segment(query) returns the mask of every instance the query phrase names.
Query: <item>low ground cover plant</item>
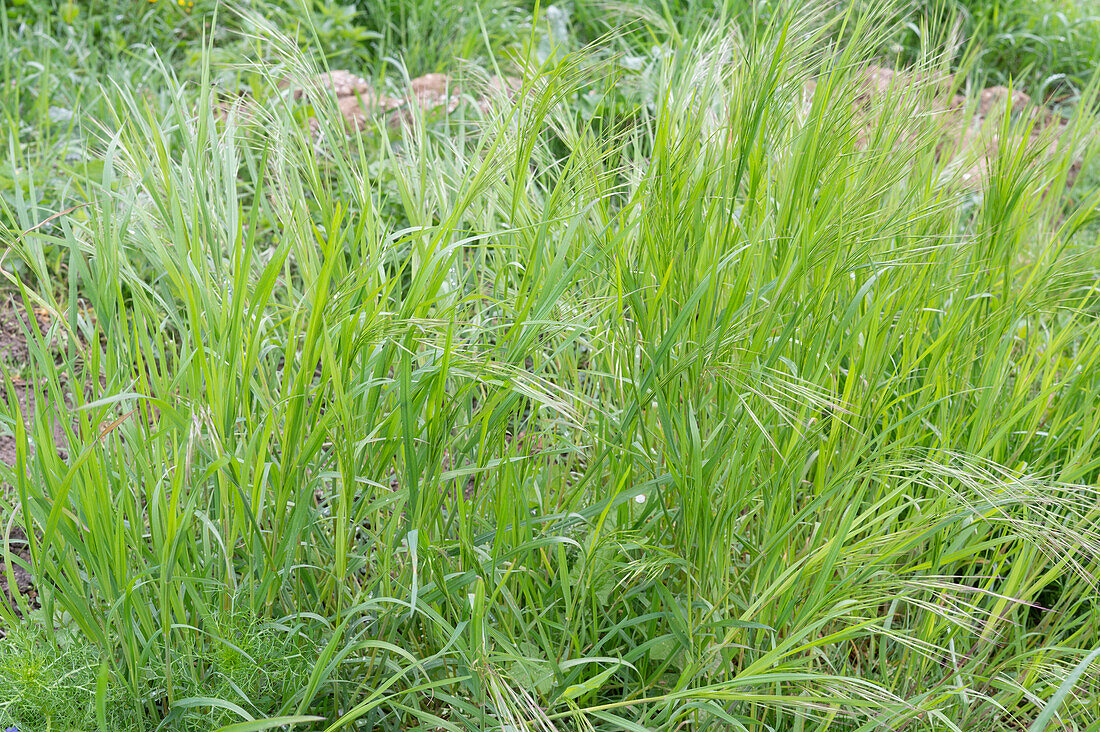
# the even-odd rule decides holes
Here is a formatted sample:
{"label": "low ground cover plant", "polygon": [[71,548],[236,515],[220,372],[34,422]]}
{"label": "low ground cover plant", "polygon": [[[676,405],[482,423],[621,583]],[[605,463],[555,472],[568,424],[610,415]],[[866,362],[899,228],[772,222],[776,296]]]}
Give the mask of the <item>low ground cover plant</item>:
{"label": "low ground cover plant", "polygon": [[[606,6],[630,23],[608,36],[590,6],[465,6],[460,20],[421,2],[177,7],[142,1],[177,43],[163,53],[138,39],[118,51],[92,47],[90,26],[9,6],[3,31],[11,70],[1,96],[9,159],[0,172],[1,269],[26,354],[0,360],[9,464],[0,465],[7,588],[19,566],[34,578],[35,596],[15,591],[0,609],[0,724],[24,730],[224,729],[667,730],[1092,730],[1100,716],[1098,611],[1100,390],[1095,77],[1075,77],[1057,129],[1037,130],[1035,110],[1006,96],[960,155],[935,104],[945,79],[977,106],[981,54],[962,51],[965,35],[926,36],[906,73],[869,95],[866,70],[896,51],[896,8],[725,5],[709,25],[696,6]],[[334,97],[312,81],[336,57],[398,100],[410,76],[450,72],[458,100],[350,130]],[[490,82],[510,75],[520,84],[504,94]]]}

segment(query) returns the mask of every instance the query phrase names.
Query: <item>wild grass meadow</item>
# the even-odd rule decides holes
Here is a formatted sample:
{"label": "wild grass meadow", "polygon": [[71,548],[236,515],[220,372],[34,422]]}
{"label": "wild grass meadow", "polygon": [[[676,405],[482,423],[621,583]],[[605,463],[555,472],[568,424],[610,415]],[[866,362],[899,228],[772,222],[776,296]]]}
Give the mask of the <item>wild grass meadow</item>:
{"label": "wild grass meadow", "polygon": [[[166,730],[828,731],[1100,731],[1100,171],[1097,161],[1100,7],[1090,0],[904,2],[417,0],[66,0],[0,0],[0,22],[0,331],[0,526],[4,596],[0,609],[0,726],[27,732]],[[318,73],[347,69],[364,89],[355,123]],[[431,105],[406,90],[425,74],[446,74],[445,95]]]}

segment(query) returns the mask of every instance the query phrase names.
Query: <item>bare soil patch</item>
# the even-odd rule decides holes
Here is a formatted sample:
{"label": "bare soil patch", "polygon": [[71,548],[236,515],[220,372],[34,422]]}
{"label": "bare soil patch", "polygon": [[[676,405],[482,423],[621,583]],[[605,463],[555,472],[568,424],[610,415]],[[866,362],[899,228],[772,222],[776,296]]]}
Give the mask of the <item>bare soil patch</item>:
{"label": "bare soil patch", "polygon": [[[0,357],[12,377],[11,387],[6,381],[0,381],[0,396],[6,405],[13,406],[9,400],[14,399],[18,401],[20,411],[27,421],[34,412],[36,400],[43,398],[36,389],[22,378],[21,371],[30,356],[25,336],[25,324],[29,323],[27,313],[12,296],[0,296]],[[15,594],[22,595],[31,609],[39,606],[38,595],[32,575],[25,567],[30,565],[30,556],[27,538],[22,528],[15,526],[7,533],[7,516],[0,515],[0,593],[17,616],[22,614]],[[17,452],[15,438],[10,434],[0,434],[0,461],[9,465],[15,465]],[[47,323],[41,316],[32,313],[34,324],[44,334]],[[55,442],[61,437],[59,428],[55,433]],[[0,483],[0,489],[8,490]]]}
{"label": "bare soil patch", "polygon": [[[4,599],[18,617],[22,612],[16,594],[22,595],[26,601],[29,608],[33,610],[40,606],[38,594],[33,577],[24,566],[30,566],[31,558],[27,538],[22,529],[14,526],[6,537],[0,537],[0,554],[6,548],[11,557],[10,566],[8,561],[0,561],[0,590]],[[14,593],[13,595],[11,581],[14,580]]]}
{"label": "bare soil patch", "polygon": [[[26,362],[29,355],[23,325],[26,321],[26,315],[22,308],[18,306],[13,296],[0,296],[0,360],[4,361],[9,365],[20,365]],[[41,328],[42,323],[35,318]]]}
{"label": "bare soil patch", "polygon": [[[0,396],[6,404],[11,405],[10,399],[14,397],[18,400],[21,413],[27,418],[33,411],[35,405],[34,390],[23,380],[21,372],[29,356],[28,347],[24,333],[29,316],[12,295],[0,296],[0,361],[7,367],[12,378],[12,393],[9,393],[7,382],[0,380]],[[10,465],[14,464],[16,455],[15,438],[9,434],[0,434],[0,461]],[[41,317],[34,315],[33,319],[40,332],[45,332],[46,323]]]}
{"label": "bare soil patch", "polygon": [[[13,406],[10,400],[16,397],[25,422],[29,424],[37,401],[45,395],[25,379],[24,367],[31,354],[26,346],[25,329],[29,317],[21,305],[10,295],[0,295],[0,360],[11,376],[11,390],[7,382],[0,380],[0,397],[6,405]],[[0,461],[15,465],[15,439],[8,430],[0,426]],[[48,326],[46,318],[40,314],[32,314],[35,327],[44,335]],[[54,426],[54,441],[57,446],[61,446],[65,435],[60,423]]]}

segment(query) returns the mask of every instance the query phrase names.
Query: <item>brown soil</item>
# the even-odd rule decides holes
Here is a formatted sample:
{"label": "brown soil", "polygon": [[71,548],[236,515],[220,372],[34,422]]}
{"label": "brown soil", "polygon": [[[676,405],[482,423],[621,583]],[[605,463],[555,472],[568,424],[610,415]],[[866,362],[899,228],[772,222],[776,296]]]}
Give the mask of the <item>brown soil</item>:
{"label": "brown soil", "polygon": [[[8,368],[13,380],[14,395],[18,400],[24,417],[28,416],[34,408],[33,390],[20,378],[19,372],[29,356],[26,340],[24,336],[24,325],[27,319],[26,313],[12,296],[0,298],[0,361]],[[16,453],[14,437],[10,435],[0,434],[0,461],[10,465],[14,465]],[[0,379],[0,398],[7,404],[10,396],[6,382]],[[45,326],[41,318],[36,317],[36,323],[43,331]]]}
{"label": "brown soil", "polygon": [[23,310],[19,307],[12,296],[0,298],[0,359],[9,365],[18,365],[24,363],[29,356],[26,341],[23,335],[23,325],[27,319]]}
{"label": "brown soil", "polygon": [[[0,397],[7,403],[13,396],[17,399],[24,418],[29,418],[34,408],[37,391],[19,377],[19,372],[29,356],[23,325],[28,320],[25,311],[11,296],[0,299],[0,358],[8,369],[13,378],[10,392],[6,381],[0,381]],[[31,562],[26,536],[21,528],[13,526],[7,535],[7,516],[0,516],[0,589],[4,599],[17,615],[22,614],[13,593],[9,570],[14,580],[15,593],[22,594],[31,608],[38,607],[38,597],[32,577],[25,567]],[[0,433],[0,461],[13,466],[16,459],[16,442],[13,436]],[[41,332],[45,330],[45,320],[35,315],[35,321]],[[4,553],[5,545],[11,556],[10,563],[6,561]]]}
{"label": "brown soil", "polygon": [[[21,528],[13,527],[6,538],[7,548],[11,555],[10,572],[14,580],[14,586],[17,593],[22,595],[32,610],[39,607],[39,600],[32,576],[25,567],[30,565],[30,554],[26,536]],[[5,599],[18,617],[22,614],[18,601],[11,591],[8,562],[0,561],[0,591]],[[0,555],[4,551],[4,538],[0,535]]]}
{"label": "brown soil", "polygon": [[[0,435],[0,461],[8,465],[14,465],[16,461],[16,441],[13,435]],[[33,396],[26,384],[16,384],[14,388],[15,396],[19,399],[21,412],[26,415],[33,406]],[[6,385],[0,383],[0,397],[7,403],[9,396]]]}

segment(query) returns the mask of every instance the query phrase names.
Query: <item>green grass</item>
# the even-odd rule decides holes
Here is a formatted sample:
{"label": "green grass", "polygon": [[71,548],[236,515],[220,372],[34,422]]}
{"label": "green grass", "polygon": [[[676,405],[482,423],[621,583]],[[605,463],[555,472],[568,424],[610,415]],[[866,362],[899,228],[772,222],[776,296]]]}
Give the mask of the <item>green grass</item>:
{"label": "green grass", "polygon": [[[923,5],[932,17],[948,19],[966,35],[977,40],[975,72],[988,78],[992,83],[1007,84],[1009,80],[1044,98],[1070,98],[1087,85],[1096,68],[1096,61],[1100,53],[1100,5],[1093,0],[1039,0],[1027,3],[1015,3],[1002,0],[954,0],[930,2],[923,0],[917,5]],[[914,40],[913,29],[909,29],[902,37]]]}
{"label": "green grass", "polygon": [[[902,90],[876,101],[868,145],[852,112],[860,70],[891,35],[884,18],[803,10],[766,15],[738,5],[716,24],[693,6],[644,11],[629,31],[600,39],[593,8],[577,5],[567,40],[521,5],[454,23],[416,2],[363,2],[356,12],[320,3],[220,11],[230,30],[202,33],[204,16],[158,5],[163,57],[145,52],[146,25],[122,54],[92,46],[93,27],[35,16],[38,32],[17,34],[10,7],[3,42],[43,68],[14,62],[0,101],[10,154],[0,207],[9,245],[0,262],[25,304],[51,314],[47,335],[32,334],[26,372],[65,410],[1,411],[20,449],[0,516],[27,531],[43,607],[22,622],[0,608],[8,634],[0,643],[0,724],[31,730],[276,728],[502,730],[1097,730],[1100,627],[1096,585],[1100,547],[1100,317],[1095,174],[1064,186],[1074,160],[1093,165],[1095,80],[1081,79],[1075,120],[1055,155],[1032,153],[1022,120],[991,121],[1002,140],[984,191],[975,194],[938,153],[939,128]],[[281,77],[316,71],[303,46],[374,78],[460,67],[468,95],[493,68],[531,67],[523,96],[482,116],[472,103],[401,132],[377,128],[347,139],[337,109],[318,98],[319,141],[276,89]],[[219,121],[209,112],[214,89],[249,88],[259,101],[257,122]],[[953,60],[931,47],[916,60],[929,71]],[[63,451],[51,449],[53,428],[64,430]]]}

